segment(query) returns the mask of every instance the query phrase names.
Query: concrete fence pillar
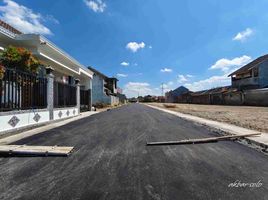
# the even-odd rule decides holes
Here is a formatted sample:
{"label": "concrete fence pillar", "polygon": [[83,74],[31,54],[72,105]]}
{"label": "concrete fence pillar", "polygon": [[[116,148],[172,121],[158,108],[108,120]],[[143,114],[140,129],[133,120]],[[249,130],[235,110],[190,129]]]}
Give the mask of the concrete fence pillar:
{"label": "concrete fence pillar", "polygon": [[92,79],[90,79],[89,82],[89,111],[92,111]]}
{"label": "concrete fence pillar", "polygon": [[77,103],[78,114],[80,114],[80,80],[78,79],[75,80],[76,88],[76,103],[77,101],[76,105]]}
{"label": "concrete fence pillar", "polygon": [[48,67],[46,69],[47,86],[47,108],[49,112],[49,120],[53,120],[54,116],[53,118],[54,101],[54,75],[51,73],[55,70],[52,69],[54,68]]}

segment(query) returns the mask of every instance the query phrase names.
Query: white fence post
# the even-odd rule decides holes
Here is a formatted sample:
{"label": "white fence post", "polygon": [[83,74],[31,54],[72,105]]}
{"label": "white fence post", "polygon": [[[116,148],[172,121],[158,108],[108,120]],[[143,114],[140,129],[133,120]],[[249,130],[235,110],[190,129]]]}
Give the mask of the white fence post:
{"label": "white fence post", "polygon": [[54,101],[54,75],[51,73],[55,70],[52,69],[54,68],[48,67],[46,68],[47,88],[47,108],[49,111],[49,119],[52,120],[53,120],[54,116],[53,118]]}
{"label": "white fence post", "polygon": [[75,80],[76,88],[76,97],[77,101],[76,99],[77,103],[76,101],[78,112],[79,115],[80,113],[80,80],[78,79]]}

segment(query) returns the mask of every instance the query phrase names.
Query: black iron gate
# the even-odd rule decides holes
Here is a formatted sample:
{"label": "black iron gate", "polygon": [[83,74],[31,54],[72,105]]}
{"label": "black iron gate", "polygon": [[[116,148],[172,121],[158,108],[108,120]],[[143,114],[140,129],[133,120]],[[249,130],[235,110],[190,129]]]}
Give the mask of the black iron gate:
{"label": "black iron gate", "polygon": [[22,110],[42,108],[47,108],[47,82],[46,78],[40,77],[35,74],[28,73],[13,69],[6,69],[4,73],[0,80],[0,112],[6,111],[17,110]]}
{"label": "black iron gate", "polygon": [[80,93],[80,111],[82,112],[89,111],[91,110],[90,106],[91,108],[91,92],[90,88],[89,90],[82,90],[81,88]]}
{"label": "black iron gate", "polygon": [[71,85],[55,81],[54,82],[54,106],[55,108],[66,107],[74,107],[77,105],[76,100],[76,86]]}

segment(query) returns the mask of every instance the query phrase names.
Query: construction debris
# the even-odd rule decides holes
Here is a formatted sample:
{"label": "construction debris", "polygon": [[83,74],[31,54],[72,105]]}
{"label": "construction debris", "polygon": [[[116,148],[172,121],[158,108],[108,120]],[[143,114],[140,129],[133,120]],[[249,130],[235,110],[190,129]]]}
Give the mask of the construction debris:
{"label": "construction debris", "polygon": [[217,141],[228,140],[234,140],[240,138],[248,137],[252,136],[261,135],[261,133],[253,133],[249,134],[237,135],[232,135],[216,137],[205,138],[197,139],[190,139],[177,141],[173,141],[157,142],[147,142],[148,147],[149,146],[158,145],[176,145],[193,144],[208,143],[219,142]]}
{"label": "construction debris", "polygon": [[68,156],[71,152],[73,149],[73,147],[61,146],[36,146],[18,145],[0,145],[0,154],[16,155],[20,155],[41,156]]}
{"label": "construction debris", "polygon": [[176,105],[172,104],[164,104],[163,103],[164,107],[169,108],[176,108]]}

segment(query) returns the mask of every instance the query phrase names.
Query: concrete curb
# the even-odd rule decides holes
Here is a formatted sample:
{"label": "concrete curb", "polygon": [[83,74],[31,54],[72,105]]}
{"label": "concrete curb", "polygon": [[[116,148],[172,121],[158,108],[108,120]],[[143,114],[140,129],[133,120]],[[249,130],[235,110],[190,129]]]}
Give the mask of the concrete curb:
{"label": "concrete curb", "polygon": [[199,124],[204,125],[223,132],[230,135],[230,134],[237,135],[247,134],[254,133],[263,133],[259,136],[250,137],[244,138],[250,143],[252,143],[262,148],[262,150],[267,151],[268,147],[268,133],[265,133],[240,127],[233,125],[221,122],[219,122],[202,118],[187,114],[185,114],[169,110],[146,104],[142,104],[149,107],[165,112],[172,114],[186,120],[195,122]]}
{"label": "concrete curb", "polygon": [[5,145],[13,143],[20,140],[31,136],[36,135],[45,131],[46,131],[62,126],[74,121],[88,117],[95,114],[99,113],[101,112],[95,111],[96,112],[90,111],[88,112],[84,112],[77,116],[58,121],[59,122],[53,122],[46,125],[41,126],[36,128],[37,127],[33,127],[33,129],[24,131],[17,134],[5,137],[0,139],[0,145]]}

